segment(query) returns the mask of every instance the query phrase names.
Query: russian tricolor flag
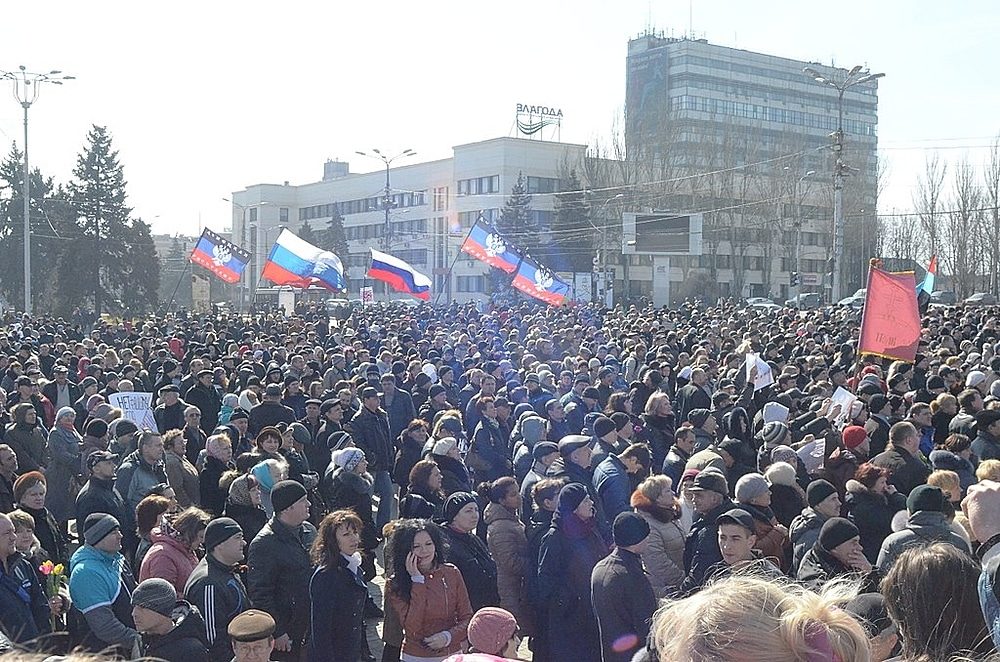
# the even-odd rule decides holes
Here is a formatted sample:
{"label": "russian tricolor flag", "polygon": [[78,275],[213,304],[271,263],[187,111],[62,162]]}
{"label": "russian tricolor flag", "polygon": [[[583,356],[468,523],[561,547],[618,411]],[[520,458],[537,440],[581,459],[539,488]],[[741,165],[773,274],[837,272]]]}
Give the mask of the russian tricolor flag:
{"label": "russian tricolor flag", "polygon": [[341,291],[346,289],[343,266],[341,260],[331,252],[323,250],[304,241],[287,229],[283,228],[271,250],[261,276],[271,281],[276,285],[287,285],[304,288],[317,285],[333,291]]}
{"label": "russian tricolor flag", "polygon": [[371,262],[367,273],[367,277],[386,282],[396,291],[406,293],[426,301],[430,299],[431,279],[417,271],[406,262],[393,256],[371,249]]}
{"label": "russian tricolor flag", "polygon": [[228,283],[234,283],[238,282],[251,257],[249,252],[206,228],[189,256],[190,261],[207,269],[222,280]]}
{"label": "russian tricolor flag", "polygon": [[523,293],[554,306],[563,305],[570,293],[570,286],[546,268],[539,265],[529,258],[524,258],[518,267],[517,274],[513,280],[512,285]]}
{"label": "russian tricolor flag", "polygon": [[462,251],[479,260],[510,274],[515,272],[521,256],[517,248],[508,244],[504,237],[484,219],[480,217],[474,225],[461,247]]}

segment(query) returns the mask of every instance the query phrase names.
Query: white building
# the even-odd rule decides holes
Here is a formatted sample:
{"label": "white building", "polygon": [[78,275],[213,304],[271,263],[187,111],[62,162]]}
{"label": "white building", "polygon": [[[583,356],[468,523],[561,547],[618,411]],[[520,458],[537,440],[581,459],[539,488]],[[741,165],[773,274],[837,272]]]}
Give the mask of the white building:
{"label": "white building", "polygon": [[[247,302],[255,289],[267,254],[282,226],[297,233],[305,222],[316,234],[325,230],[337,204],[343,217],[350,255],[340,255],[347,271],[349,297],[356,298],[365,282],[369,248],[375,248],[399,257],[430,277],[434,283],[432,295],[464,302],[488,296],[487,266],[458,252],[463,239],[480,214],[490,220],[497,218],[520,173],[525,176],[532,209],[542,226],[549,227],[554,207],[553,193],[565,168],[577,167],[584,157],[585,145],[505,137],[453,147],[453,157],[440,160],[400,165],[361,174],[350,173],[346,162],[327,161],[322,181],[299,185],[258,184],[233,193],[232,240],[251,251],[252,259],[243,282]],[[392,205],[390,212],[391,230],[387,246],[384,236],[385,214],[383,205],[387,176]],[[453,260],[454,266],[450,280],[446,277]]]}

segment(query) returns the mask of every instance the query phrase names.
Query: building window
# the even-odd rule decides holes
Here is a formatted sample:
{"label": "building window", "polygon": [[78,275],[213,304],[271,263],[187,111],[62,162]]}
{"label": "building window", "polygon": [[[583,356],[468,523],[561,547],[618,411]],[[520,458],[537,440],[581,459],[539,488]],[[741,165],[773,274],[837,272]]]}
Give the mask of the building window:
{"label": "building window", "polygon": [[499,219],[500,213],[500,209],[493,208],[481,210],[460,212],[458,214],[459,224],[462,230],[469,230],[481,215],[484,219],[490,222],[495,222]]}
{"label": "building window", "polygon": [[558,190],[559,182],[559,178],[552,178],[528,176],[526,179],[526,192],[529,194],[538,194],[553,193]]}
{"label": "building window", "polygon": [[456,289],[458,292],[475,293],[480,293],[485,291],[485,276],[455,276]]}
{"label": "building window", "polygon": [[258,209],[255,207],[251,207],[249,211],[249,222],[253,223],[257,222],[258,218]]}
{"label": "building window", "polygon": [[289,219],[289,209],[286,207],[280,207],[279,210],[279,223],[287,223]]}
{"label": "building window", "polygon": [[449,208],[449,202],[448,198],[449,192],[449,187],[436,187],[433,191],[433,212],[447,211]]}
{"label": "building window", "polygon": [[493,175],[482,177],[462,180],[458,180],[458,195],[460,196],[496,193],[500,191],[500,179],[499,175]]}

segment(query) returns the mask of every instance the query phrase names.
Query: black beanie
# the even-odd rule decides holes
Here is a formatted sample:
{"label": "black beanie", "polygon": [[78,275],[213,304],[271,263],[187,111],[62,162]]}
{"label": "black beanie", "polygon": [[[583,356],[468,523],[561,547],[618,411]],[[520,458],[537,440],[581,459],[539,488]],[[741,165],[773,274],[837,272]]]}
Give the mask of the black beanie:
{"label": "black beanie", "polygon": [[240,525],[233,519],[226,517],[221,517],[210,521],[205,531],[204,546],[206,553],[210,552],[218,545],[236,535],[242,533]]}
{"label": "black beanie", "polygon": [[462,508],[471,503],[477,503],[475,496],[467,492],[455,492],[448,496],[445,500],[442,511],[442,519],[444,524],[448,524],[452,522]]}
{"label": "black beanie", "polygon": [[567,514],[577,509],[584,499],[588,497],[588,492],[585,486],[580,483],[569,483],[560,490],[557,501],[557,511],[562,514]]}
{"label": "black beanie", "polygon": [[593,429],[596,437],[601,438],[608,434],[617,430],[615,423],[610,419],[604,416],[600,416],[593,422]]}
{"label": "black beanie", "polygon": [[613,526],[613,538],[616,545],[620,547],[626,547],[638,544],[647,538],[650,532],[650,528],[648,522],[641,516],[633,512],[623,512],[616,517]]}
{"label": "black beanie", "polygon": [[285,510],[307,495],[305,488],[298,482],[294,480],[283,480],[274,485],[271,491],[271,500],[274,512],[277,514]]}
{"label": "black beanie", "polygon": [[806,492],[808,505],[813,508],[831,495],[837,492],[835,488],[830,482],[822,479],[811,482],[807,487]]}
{"label": "black beanie", "polygon": [[912,514],[920,511],[943,512],[946,500],[943,492],[939,487],[925,484],[916,487],[911,491],[907,499],[907,510]]}
{"label": "black beanie", "polygon": [[859,536],[859,531],[855,525],[847,519],[840,517],[833,517],[826,521],[820,531],[819,536],[817,541],[821,548],[828,552],[832,550],[855,537]]}

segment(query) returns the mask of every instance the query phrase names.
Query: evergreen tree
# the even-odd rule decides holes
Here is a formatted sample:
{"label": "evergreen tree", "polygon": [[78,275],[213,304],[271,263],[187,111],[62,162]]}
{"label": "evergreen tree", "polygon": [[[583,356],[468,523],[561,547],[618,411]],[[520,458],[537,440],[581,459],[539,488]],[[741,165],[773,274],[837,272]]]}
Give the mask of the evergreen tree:
{"label": "evergreen tree", "polygon": [[333,204],[333,214],[327,225],[324,235],[324,241],[323,248],[332,252],[346,264],[349,252],[346,234],[344,227],[344,220],[339,210],[339,205]]}
{"label": "evergreen tree", "polygon": [[551,240],[538,257],[553,271],[591,272],[596,247],[599,242],[590,220],[590,206],[574,169],[561,178],[560,192],[556,194],[555,209],[555,221]]}
{"label": "evergreen tree", "polygon": [[126,203],[126,180],[110,135],[105,127],[94,125],[87,135],[87,145],[78,157],[69,189],[76,216],[76,225],[72,249],[65,252],[60,264],[58,293],[63,309],[71,309],[82,302],[91,301],[97,315],[106,309],[119,311],[128,306],[135,313],[155,306],[159,281],[159,259],[154,249],[148,224],[131,217],[132,210]]}
{"label": "evergreen tree", "polygon": [[498,224],[498,230],[512,243],[530,249],[538,243],[538,228],[531,210],[531,196],[527,193],[525,176],[520,171],[516,183],[512,188],[511,193],[500,213]]}
{"label": "evergreen tree", "polygon": [[[189,287],[185,287],[183,282],[179,287],[177,283],[182,274],[187,271],[189,265],[188,254],[179,236],[175,235],[172,239],[166,256],[161,265],[160,286],[158,292],[158,300],[167,304],[173,295],[176,307],[184,306],[189,308],[191,304],[191,292]],[[196,265],[191,265],[192,271]],[[173,294],[176,288],[176,295]]]}
{"label": "evergreen tree", "polygon": [[299,229],[297,233],[300,239],[313,245],[318,246],[316,236],[308,222],[304,221]]}

